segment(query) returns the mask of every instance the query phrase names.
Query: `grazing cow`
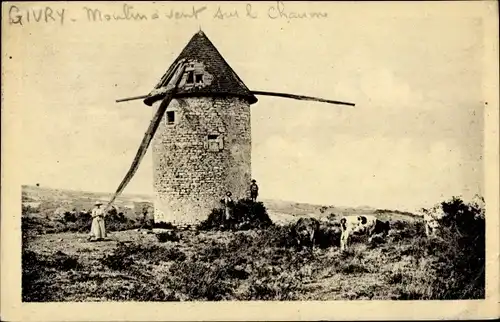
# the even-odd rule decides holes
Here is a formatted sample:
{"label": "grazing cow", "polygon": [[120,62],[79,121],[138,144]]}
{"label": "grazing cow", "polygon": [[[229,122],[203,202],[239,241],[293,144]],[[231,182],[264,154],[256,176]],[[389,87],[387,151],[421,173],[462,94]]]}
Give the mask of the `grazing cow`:
{"label": "grazing cow", "polygon": [[313,246],[314,248],[315,239],[319,230],[320,225],[319,221],[313,218],[300,218],[295,224],[292,229],[292,232],[297,241],[298,245],[304,245],[309,244],[312,250]]}
{"label": "grazing cow", "polygon": [[390,229],[389,222],[384,222],[378,219],[373,215],[360,215],[356,216],[346,216],[342,217],[340,221],[341,227],[341,242],[340,240],[341,252],[347,249],[349,237],[353,234],[365,234],[369,236],[369,242],[371,242],[373,236],[379,234],[387,235]]}

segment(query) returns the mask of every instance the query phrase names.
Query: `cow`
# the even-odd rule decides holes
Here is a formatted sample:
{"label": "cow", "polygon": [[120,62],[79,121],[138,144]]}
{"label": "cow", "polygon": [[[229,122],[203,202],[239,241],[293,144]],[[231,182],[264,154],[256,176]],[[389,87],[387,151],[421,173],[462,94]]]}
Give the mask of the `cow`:
{"label": "cow", "polygon": [[319,221],[313,218],[300,218],[295,224],[292,228],[292,233],[296,240],[299,246],[308,244],[312,251],[314,246],[317,235],[319,231],[320,225]]}
{"label": "cow", "polygon": [[350,216],[345,216],[340,219],[341,229],[341,236],[340,245],[341,251],[345,251],[347,249],[349,238],[352,234],[363,234],[368,235],[369,239],[368,240],[370,243],[374,235],[383,234],[385,238],[389,232],[390,228],[389,222],[384,222],[378,219],[373,215],[352,215]]}

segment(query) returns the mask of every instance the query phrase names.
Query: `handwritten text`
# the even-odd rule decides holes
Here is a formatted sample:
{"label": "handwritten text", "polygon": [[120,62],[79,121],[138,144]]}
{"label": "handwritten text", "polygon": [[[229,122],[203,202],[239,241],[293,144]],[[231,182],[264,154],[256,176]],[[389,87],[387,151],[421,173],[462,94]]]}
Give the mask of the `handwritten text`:
{"label": "handwritten text", "polygon": [[31,23],[34,22],[43,22],[47,23],[52,22],[60,22],[60,24],[64,24],[65,13],[65,9],[54,10],[50,7],[38,8],[32,8],[25,10],[21,10],[18,6],[12,5],[9,10],[9,23],[23,25],[23,22]]}
{"label": "handwritten text", "polygon": [[57,23],[61,25],[67,22],[74,22],[78,20],[95,23],[118,21],[148,21],[160,19],[179,20],[183,19],[188,20],[201,20],[205,19],[224,20],[230,20],[247,19],[254,20],[259,19],[282,20],[288,22],[299,19],[304,20],[314,20],[323,19],[328,17],[328,13],[322,11],[298,10],[294,10],[293,4],[286,4],[282,1],[278,1],[273,4],[266,7],[258,6],[248,3],[244,3],[238,6],[232,7],[222,5],[218,5],[210,8],[207,6],[192,6],[188,9],[178,10],[171,8],[165,8],[161,9],[157,8],[140,9],[138,4],[132,5],[125,3],[116,8],[116,10],[103,9],[93,5],[89,5],[72,9],[54,9],[49,6],[41,7],[30,7],[26,9],[22,9],[19,5],[11,5],[8,11],[9,19],[9,24],[23,26],[24,24],[35,23]]}

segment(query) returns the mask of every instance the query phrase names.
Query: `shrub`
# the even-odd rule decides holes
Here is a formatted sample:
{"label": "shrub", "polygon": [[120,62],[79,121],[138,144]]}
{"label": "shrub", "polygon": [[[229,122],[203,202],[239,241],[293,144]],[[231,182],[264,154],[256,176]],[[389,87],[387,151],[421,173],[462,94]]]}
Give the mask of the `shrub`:
{"label": "shrub", "polygon": [[201,261],[210,263],[221,257],[224,253],[229,252],[232,247],[220,244],[216,244],[202,249],[198,255],[198,259]]}
{"label": "shrub", "polygon": [[23,234],[23,238],[27,238],[32,236],[30,235],[44,233],[45,231],[44,223],[42,219],[34,217],[27,217],[23,216],[21,219],[21,227]]}
{"label": "shrub", "polygon": [[390,222],[391,229],[394,230],[400,231],[405,229],[408,225],[408,223],[407,221],[397,220],[396,221]]}
{"label": "shrub", "polygon": [[106,255],[103,257],[102,261],[101,261],[104,266],[106,266],[111,269],[114,270],[120,271],[129,269],[134,263],[133,259],[131,255],[121,251],[115,250],[112,254]]}
{"label": "shrub", "polygon": [[390,223],[391,230],[390,231],[390,240],[393,242],[398,242],[408,240],[413,240],[414,238],[423,237],[425,236],[425,229],[423,221],[418,221],[397,221]]}
{"label": "shrub", "polygon": [[81,264],[76,257],[68,255],[59,251],[51,255],[43,255],[29,250],[23,249],[22,254],[22,300],[26,302],[42,302],[54,300],[60,292],[58,285],[52,282],[57,271],[63,271],[76,270],[81,268]]}
{"label": "shrub", "polygon": [[438,238],[428,238],[423,236],[423,226],[421,222],[410,223],[402,230],[392,236],[393,240],[407,239],[412,242],[398,249],[397,257],[411,255],[417,260],[424,261],[424,265],[417,271],[410,275],[406,273],[396,273],[387,280],[393,284],[401,280],[400,290],[397,299],[434,299],[445,300],[468,299],[482,299],[485,295],[485,229],[484,208],[475,203],[466,205],[459,197],[454,197],[449,200],[441,202],[443,217],[438,220],[440,225]]}
{"label": "shrub", "polygon": [[38,211],[38,209],[29,205],[27,205],[23,204],[22,207],[22,212],[21,212],[23,216],[26,215],[39,212]]}
{"label": "shrub", "polygon": [[227,274],[227,266],[222,263],[213,263],[209,264],[200,262],[189,262],[181,264],[175,262],[170,268],[171,275],[166,277],[161,284],[166,284],[184,294],[188,300],[200,300],[217,301],[230,299],[233,294],[233,287],[231,281],[224,278]]}
{"label": "shrub", "polygon": [[176,242],[180,241],[180,238],[178,234],[174,231],[168,231],[164,232],[156,233],[156,236],[159,242],[165,242],[169,241]]}
{"label": "shrub", "polygon": [[[259,248],[270,247],[281,247],[288,248],[296,246],[296,242],[293,237],[291,232],[293,227],[292,223],[287,225],[281,226],[274,225],[264,230],[258,232],[256,237],[252,240],[248,240],[240,243],[246,246],[252,244]],[[231,241],[236,244],[239,242],[238,239]],[[243,234],[240,238],[240,239],[244,237]],[[238,246],[234,247],[237,248]]]}
{"label": "shrub", "polygon": [[382,244],[386,243],[386,239],[383,237],[379,235],[376,235],[372,237],[371,242],[369,246],[369,249],[373,249],[376,248]]}
{"label": "shrub", "polygon": [[122,212],[118,213],[115,211],[111,211],[105,216],[106,229],[110,231],[121,231],[135,229],[140,228],[141,223],[132,219],[126,218]]}
{"label": "shrub", "polygon": [[210,213],[207,218],[207,219],[203,221],[199,224],[197,228],[200,230],[213,230],[225,228],[224,227],[225,222],[224,217],[224,210],[219,208],[214,208]]}
{"label": "shrub", "polygon": [[[28,231],[32,234],[40,234],[66,232],[79,232],[81,233],[90,231],[92,222],[92,217],[90,213],[85,211],[64,211],[59,218],[55,217],[47,212],[46,217],[50,218],[22,216],[22,231]],[[118,213],[113,207],[110,212],[105,216],[106,230],[109,231],[120,231],[138,228],[142,225],[140,223],[126,217],[122,212]]]}
{"label": "shrub", "polygon": [[246,294],[246,300],[277,300],[281,301],[290,300],[296,300],[300,289],[300,283],[298,279],[287,274],[283,274],[276,278],[272,276],[269,277],[259,278],[252,281],[249,287],[248,294]]}
{"label": "shrub", "polygon": [[58,251],[55,253],[47,259],[45,261],[45,265],[48,267],[54,268],[58,270],[70,270],[77,269],[81,267],[81,265],[79,262],[77,257],[71,256],[68,255],[60,251]]}
{"label": "shrub", "polygon": [[76,213],[72,212],[64,212],[63,216],[63,220],[66,222],[75,222],[77,220],[77,216]]}
{"label": "shrub", "polygon": [[53,294],[50,285],[50,277],[54,275],[47,271],[47,267],[45,267],[44,262],[37,253],[23,249],[22,256],[22,282],[21,286],[22,300],[24,302],[43,302],[52,299]]}
{"label": "shrub", "polygon": [[446,299],[477,299],[484,298],[485,294],[485,227],[484,208],[476,204],[467,204],[457,197],[453,197],[452,199],[441,203],[444,215],[440,220],[440,238],[434,241],[432,247],[437,257],[434,267],[438,278],[434,285],[439,298]]}
{"label": "shrub", "polygon": [[272,222],[267,212],[266,208],[262,202],[254,202],[250,199],[242,199],[236,202],[232,210],[232,217],[227,223],[224,217],[224,209],[218,208],[214,208],[208,216],[207,219],[200,223],[197,228],[200,230],[218,230],[222,229],[245,230],[259,228],[265,228],[271,226]]}
{"label": "shrub", "polygon": [[[68,221],[65,219],[64,223],[66,224],[67,231],[87,232],[90,231],[91,227],[92,219],[91,215],[87,212],[80,212],[74,219],[75,220]],[[74,223],[74,225],[69,225],[69,223]],[[69,217],[69,219],[73,219],[73,218]],[[110,230],[109,228],[106,229]],[[66,214],[65,217],[66,218]]]}

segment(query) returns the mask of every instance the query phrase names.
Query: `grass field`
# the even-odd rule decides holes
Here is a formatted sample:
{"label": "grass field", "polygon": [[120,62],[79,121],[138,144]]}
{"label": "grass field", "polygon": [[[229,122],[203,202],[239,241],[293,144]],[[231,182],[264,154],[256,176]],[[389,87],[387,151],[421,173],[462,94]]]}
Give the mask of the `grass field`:
{"label": "grass field", "polygon": [[[64,211],[90,209],[93,201],[111,197],[106,194],[64,191],[24,186],[23,191],[23,301],[120,301],[273,300],[343,300],[481,298],[484,294],[484,257],[464,258],[463,254],[471,254],[470,249],[452,249],[450,243],[425,238],[421,218],[407,213],[372,209],[340,209],[333,207],[270,201],[263,201],[274,224],[267,228],[233,232],[229,231],[177,231],[178,240],[162,242],[150,231],[138,231],[140,210],[134,208],[134,203],[143,205],[148,202],[147,196],[123,196],[116,202],[124,217],[108,224],[111,229],[107,241],[87,242],[87,226],[64,217]],[[290,224],[302,216],[326,217],[335,218],[330,214],[373,213],[391,222],[392,230],[387,240],[375,240],[372,245],[357,239],[349,252],[341,253],[338,246],[338,235],[322,241],[313,252],[293,246],[290,240]],[[469,267],[479,267],[462,272],[453,267]],[[465,263],[457,262],[461,257]],[[451,252],[457,253],[453,258]]]}

